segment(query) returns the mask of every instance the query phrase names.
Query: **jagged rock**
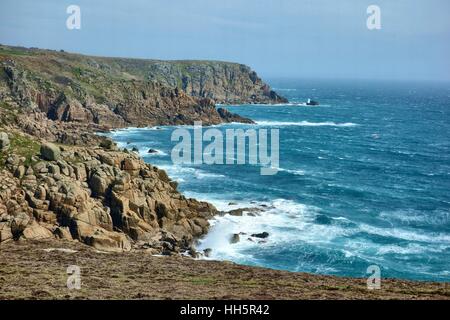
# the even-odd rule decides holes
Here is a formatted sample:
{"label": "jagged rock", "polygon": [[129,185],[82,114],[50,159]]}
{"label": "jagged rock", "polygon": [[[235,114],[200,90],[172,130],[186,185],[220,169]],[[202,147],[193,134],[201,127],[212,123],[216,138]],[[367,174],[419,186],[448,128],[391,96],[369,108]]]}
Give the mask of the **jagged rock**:
{"label": "jagged rock", "polygon": [[52,238],[53,237],[53,233],[51,231],[37,223],[38,222],[34,221],[23,230],[21,238],[23,239],[30,240],[39,240],[43,239]]}
{"label": "jagged rock", "polygon": [[73,99],[68,98],[63,92],[54,103],[50,106],[50,110],[48,111],[48,115],[50,119],[65,121],[84,122],[89,122],[93,121],[93,117],[91,113],[78,101]]}
{"label": "jagged rock", "polygon": [[11,240],[13,237],[9,223],[5,222],[0,222],[0,243],[9,240]]}
{"label": "jagged rock", "polygon": [[149,78],[160,81],[172,87],[180,88],[189,95],[202,98],[206,98],[213,100],[217,103],[233,104],[254,103],[280,103],[288,101],[277,94],[266,84],[258,77],[258,75],[247,66],[235,63],[211,62],[205,63],[193,61],[186,65],[172,62],[159,61],[150,64],[146,66],[149,71]]}
{"label": "jagged rock", "polygon": [[269,233],[267,232],[261,232],[263,233],[258,233],[250,235],[253,237],[260,238],[262,238],[263,239],[268,237],[269,235]]}
{"label": "jagged rock", "polygon": [[[174,184],[164,171],[146,164],[137,156],[117,151],[98,148],[74,147],[64,147],[59,160],[55,161],[39,162],[24,170],[21,183],[10,174],[3,179],[0,171],[0,180],[6,183],[12,179],[13,186],[5,185],[8,194],[4,198],[12,204],[4,209],[0,200],[0,217],[6,214],[11,215],[10,229],[14,239],[42,238],[51,235],[63,239],[75,239],[103,250],[121,251],[128,250],[138,241],[152,241],[151,253],[173,254],[189,249],[194,239],[207,232],[209,225],[208,219],[216,213],[216,209],[209,204],[184,197],[177,192]],[[11,192],[16,190],[21,191],[13,198]],[[41,225],[44,229],[36,229],[35,224]],[[0,199],[3,193],[0,184]],[[158,238],[154,238],[156,234],[161,234]]]}
{"label": "jagged rock", "polygon": [[104,148],[108,150],[113,150],[115,146],[114,142],[112,140],[108,138],[105,138],[101,141],[100,146],[100,147]]}
{"label": "jagged rock", "polygon": [[253,121],[249,119],[241,119],[243,118],[239,116],[228,111],[227,109],[223,108],[218,108],[217,111],[218,112],[220,117],[226,122],[238,122],[249,123],[253,123]]}
{"label": "jagged rock", "polygon": [[230,243],[233,244],[238,243],[240,240],[240,235],[238,234],[234,234],[231,236]]}
{"label": "jagged rock", "polygon": [[140,165],[139,161],[136,160],[131,158],[126,158],[125,160],[124,158],[122,165],[122,169],[126,171],[136,171],[140,169]]}
{"label": "jagged rock", "polygon": [[212,249],[210,248],[206,248],[208,249],[204,249],[203,252],[206,257],[210,257],[212,253]]}
{"label": "jagged rock", "polygon": [[14,213],[14,217],[11,223],[11,231],[13,234],[15,238],[20,238],[19,237],[23,232],[31,220],[30,216],[23,212],[19,211],[21,209],[20,208],[16,206],[17,207],[11,208],[12,213]]}
{"label": "jagged rock", "polygon": [[98,196],[102,196],[105,195],[109,185],[105,174],[101,172],[94,172],[96,173],[92,174],[89,180],[89,185],[94,195]]}
{"label": "jagged rock", "polygon": [[[186,124],[201,120],[205,125],[232,121],[247,122],[251,121],[233,114],[222,108],[216,109],[215,103],[277,103],[285,100],[270,89],[251,69],[240,64],[216,62],[188,62],[184,63],[143,60],[104,59],[47,51],[43,54],[9,55],[7,49],[0,64],[0,74],[3,70],[5,77],[0,77],[0,96],[14,111],[14,121],[8,124],[8,134],[26,135],[37,144],[46,141],[41,150],[42,162],[35,153],[26,157],[10,152],[5,162],[5,169],[0,171],[0,221],[8,224],[1,229],[10,231],[14,239],[32,238],[49,235],[44,229],[61,238],[68,239],[72,238],[103,249],[127,250],[141,240],[148,243],[152,252],[176,253],[190,248],[195,239],[208,231],[210,218],[218,212],[212,205],[186,198],[177,191],[177,183],[171,180],[164,171],[146,164],[135,153],[118,151],[112,140],[95,133],[128,126],[144,126]],[[74,68],[74,60],[81,70]],[[62,150],[50,143],[61,145]],[[35,228],[36,223],[45,229]],[[4,238],[9,237],[5,230]]]}
{"label": "jagged rock", "polygon": [[[34,55],[31,64],[27,54],[19,59],[14,56],[0,64],[6,75],[0,83],[0,90],[22,107],[28,108],[26,114],[18,117],[17,122],[26,132],[58,143],[73,144],[98,145],[103,138],[78,133],[76,128],[103,130],[133,125],[140,126],[174,124],[191,124],[195,121],[201,121],[205,124],[215,124],[232,121],[251,122],[251,120],[215,109],[215,103],[275,103],[287,101],[271,90],[249,67],[233,63],[219,62],[198,62],[192,61],[183,63],[146,60],[135,60],[131,66],[127,60],[116,58],[102,61],[102,68],[92,69],[91,60],[96,58],[47,51],[42,55]],[[81,74],[73,66],[73,60],[82,70]],[[54,130],[57,126],[65,130]]]}
{"label": "jagged rock", "polygon": [[219,214],[223,215],[228,214],[234,216],[241,216],[245,213],[250,216],[255,216],[256,214],[257,213],[262,211],[264,210],[258,207],[250,207],[248,208],[239,208],[228,211],[222,212]]}
{"label": "jagged rock", "polygon": [[20,179],[21,178],[25,175],[26,168],[22,165],[19,166],[15,169],[14,174],[15,177]]}
{"label": "jagged rock", "polygon": [[67,240],[73,240],[72,236],[68,227],[59,227],[55,228],[54,232],[53,232],[56,237],[60,239]]}
{"label": "jagged rock", "polygon": [[97,229],[92,234],[85,236],[81,236],[85,238],[84,239],[85,243],[103,251],[113,251],[117,252],[124,251],[130,251],[132,247],[131,243],[128,239],[125,234],[116,232],[109,232],[101,229]]}
{"label": "jagged rock", "polygon": [[42,144],[40,149],[41,157],[46,160],[51,161],[55,161],[59,159],[60,155],[60,151],[59,147],[51,143],[46,143]]}

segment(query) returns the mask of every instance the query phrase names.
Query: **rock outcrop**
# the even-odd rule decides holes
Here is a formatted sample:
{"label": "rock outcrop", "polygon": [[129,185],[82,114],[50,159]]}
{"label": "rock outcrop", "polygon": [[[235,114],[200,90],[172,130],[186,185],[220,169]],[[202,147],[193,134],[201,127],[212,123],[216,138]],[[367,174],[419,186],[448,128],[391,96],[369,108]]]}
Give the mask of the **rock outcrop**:
{"label": "rock outcrop", "polygon": [[60,155],[60,151],[59,147],[51,143],[44,143],[46,144],[42,144],[40,150],[41,157],[46,160],[53,161],[59,160],[58,159]]}
{"label": "rock outcrop", "polygon": [[9,139],[8,134],[4,132],[0,132],[0,151],[6,151],[9,147],[10,143]]}
{"label": "rock outcrop", "polygon": [[256,73],[247,66],[241,64],[213,61],[152,61],[147,64],[146,69],[146,76],[150,79],[162,82],[173,88],[180,88],[191,96],[208,98],[213,99],[216,103],[227,104],[262,103],[283,103],[288,101],[280,96],[265,83],[261,79]]}
{"label": "rock outcrop", "polygon": [[200,61],[164,61],[93,57],[46,50],[5,47],[0,45],[0,100],[27,110],[26,112],[42,112],[48,119],[71,123],[97,125],[106,129],[130,126],[140,126],[192,124],[196,121],[201,121],[205,124],[216,124],[224,122],[253,122],[230,112],[216,109],[215,104],[260,103],[277,103],[286,101],[261,80],[249,67],[235,63]]}
{"label": "rock outcrop", "polygon": [[[46,143],[41,146],[41,155],[34,155],[31,162],[14,154],[8,155],[5,161],[5,170],[0,171],[0,242],[15,239],[39,239],[52,238],[75,239],[102,250],[115,251],[128,251],[135,248],[143,248],[154,253],[173,253],[189,249],[194,239],[207,232],[209,225],[208,220],[216,213],[216,209],[210,204],[186,198],[177,191],[177,184],[169,179],[165,172],[145,163],[134,154],[97,147],[88,148],[76,146],[63,148],[60,155],[54,156],[56,146]],[[48,150],[52,150],[49,157]]]}
{"label": "rock outcrop", "polygon": [[165,172],[144,162],[135,154],[119,150],[111,140],[95,133],[122,127],[185,124],[201,121],[205,124],[216,124],[224,122],[253,122],[222,108],[215,108],[215,103],[268,103],[284,101],[247,67],[233,63],[188,61],[169,62],[145,60],[91,57],[47,50],[17,48],[0,46],[0,243],[13,240],[37,240],[51,238],[78,240],[101,250],[122,251],[141,249],[154,253],[170,254],[185,251],[198,255],[191,246],[194,240],[207,232],[209,225],[208,220],[218,212],[211,204],[186,198],[177,191],[177,183],[170,180]]}

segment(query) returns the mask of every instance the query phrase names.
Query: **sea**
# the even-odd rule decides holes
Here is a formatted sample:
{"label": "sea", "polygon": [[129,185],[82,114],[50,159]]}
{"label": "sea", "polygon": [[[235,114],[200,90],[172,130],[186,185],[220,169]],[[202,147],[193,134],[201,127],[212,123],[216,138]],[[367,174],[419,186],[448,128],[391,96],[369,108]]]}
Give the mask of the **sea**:
{"label": "sea", "polygon": [[[230,111],[255,120],[255,125],[233,123],[213,126],[224,133],[228,129],[279,129],[279,171],[274,175],[261,175],[259,164],[174,164],[170,155],[177,141],[171,141],[172,132],[177,129],[193,130],[192,126],[165,126],[149,128],[129,128],[111,132],[110,136],[123,148],[137,148],[145,161],[167,171],[171,178],[179,183],[179,190],[186,196],[208,201],[224,212],[247,207],[242,216],[227,214],[213,218],[211,230],[197,245],[198,250],[212,248],[210,257],[203,259],[226,260],[241,264],[291,271],[354,277],[367,277],[371,266],[379,266],[382,277],[421,280],[450,281],[450,83],[352,80],[269,79],[270,85],[280,94],[289,99],[289,103],[272,105],[240,105],[226,106]],[[303,103],[309,98],[318,101],[320,106],[307,106]],[[251,236],[263,232],[269,233],[266,238]],[[239,235],[239,242],[230,241],[235,233]],[[150,148],[157,152],[148,153]]]}

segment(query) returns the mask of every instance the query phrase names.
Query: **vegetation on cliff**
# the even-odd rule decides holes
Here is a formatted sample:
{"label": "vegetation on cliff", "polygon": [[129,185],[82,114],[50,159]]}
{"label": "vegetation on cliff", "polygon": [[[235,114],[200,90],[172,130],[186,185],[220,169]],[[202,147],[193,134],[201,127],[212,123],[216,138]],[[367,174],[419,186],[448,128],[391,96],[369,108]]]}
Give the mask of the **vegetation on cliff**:
{"label": "vegetation on cliff", "polygon": [[[194,241],[208,231],[210,219],[218,212],[211,204],[184,197],[164,171],[142,161],[137,154],[119,149],[112,141],[94,133],[116,127],[173,124],[190,124],[198,119],[207,124],[236,121],[252,122],[224,109],[215,109],[215,103],[274,103],[286,101],[273,91],[248,67],[233,63],[198,61],[163,61],[91,57],[47,50],[16,48],[0,45],[0,267],[4,272],[0,279],[0,298],[265,298],[448,298],[447,284],[418,283],[396,280],[387,280],[380,291],[367,291],[364,280],[354,280],[246,267],[223,262],[197,261],[180,257],[183,251],[195,257],[200,255],[193,247]],[[75,261],[84,268],[86,284],[77,296],[68,295],[65,285],[66,267]],[[156,258],[151,254],[162,254],[174,256],[167,259]],[[28,274],[26,285],[20,278]],[[111,274],[111,278],[104,279],[104,274]],[[123,291],[124,285],[132,289]]]}
{"label": "vegetation on cliff", "polygon": [[249,67],[235,63],[203,61],[167,61],[94,57],[55,51],[0,46],[0,99],[37,112],[44,112],[49,119],[73,122],[93,123],[106,127],[142,126],[168,124],[191,124],[198,119],[207,124],[215,124],[223,122],[250,122],[252,121],[227,112],[227,118],[215,108],[215,103],[278,103],[286,100],[273,91]]}
{"label": "vegetation on cliff", "polygon": [[[54,51],[0,46],[0,243],[15,240],[35,240],[51,238],[78,240],[102,250],[125,251],[141,249],[155,253],[171,254],[187,251],[196,256],[192,242],[207,231],[209,226],[208,220],[217,212],[211,204],[186,198],[177,191],[177,184],[171,180],[164,171],[143,162],[136,154],[119,150],[109,139],[94,134],[99,131],[118,127],[169,124],[189,124],[198,119],[207,124],[236,121],[252,122],[220,108],[216,110],[213,98],[185,92],[182,88],[167,83],[156,74],[150,80],[151,69],[157,64],[165,64],[157,61],[91,57]],[[174,61],[175,65],[190,63]],[[199,62],[191,62],[198,66]]]}

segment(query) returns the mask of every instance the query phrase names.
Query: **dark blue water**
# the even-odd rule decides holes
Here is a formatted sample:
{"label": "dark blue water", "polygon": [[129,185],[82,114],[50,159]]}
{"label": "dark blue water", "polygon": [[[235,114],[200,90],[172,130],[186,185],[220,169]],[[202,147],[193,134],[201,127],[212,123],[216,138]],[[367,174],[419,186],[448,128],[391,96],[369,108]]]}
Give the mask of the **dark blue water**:
{"label": "dark blue water", "polygon": [[[232,106],[230,110],[257,121],[255,128],[280,128],[280,172],[273,176],[260,176],[260,167],[253,165],[223,165],[173,166],[169,154],[176,143],[169,141],[173,127],[163,127],[159,130],[149,129],[129,129],[113,133],[113,138],[124,146],[137,146],[146,160],[167,170],[172,177],[180,182],[180,190],[191,196],[210,201],[225,210],[241,207],[265,207],[255,216],[245,215],[241,217],[227,216],[216,219],[210,233],[199,245],[200,249],[208,247],[214,249],[212,258],[232,260],[239,263],[281,269],[351,276],[365,276],[367,267],[374,264],[381,268],[383,277],[450,281],[450,86],[443,84],[368,82],[277,80],[270,83],[278,92],[288,98],[292,104],[273,106]],[[247,240],[247,236],[241,236],[240,243],[230,244],[229,239],[232,234],[242,232],[249,234],[266,231],[270,234],[265,243]],[[297,105],[308,98],[319,100],[321,105],[316,108]],[[251,128],[247,125],[231,124],[215,127],[223,131],[228,128]],[[146,154],[148,148],[159,149],[159,154]]]}

